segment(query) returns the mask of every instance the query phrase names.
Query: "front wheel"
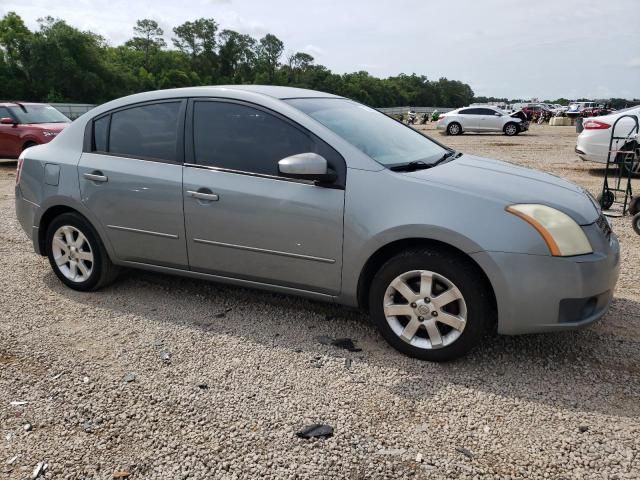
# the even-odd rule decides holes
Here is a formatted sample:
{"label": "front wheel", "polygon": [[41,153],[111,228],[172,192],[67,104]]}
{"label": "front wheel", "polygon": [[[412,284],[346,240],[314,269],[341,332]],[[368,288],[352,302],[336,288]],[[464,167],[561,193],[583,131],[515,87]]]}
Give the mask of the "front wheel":
{"label": "front wheel", "polygon": [[517,135],[518,131],[518,126],[514,123],[508,123],[504,128],[504,134],[508,136],[512,136]]}
{"label": "front wheel", "polygon": [[81,291],[91,291],[99,289],[114,280],[117,275],[118,270],[111,262],[103,245],[94,229],[85,218],[78,214],[69,212],[56,217],[50,224],[47,230],[46,242],[48,259],[55,274],[64,284],[73,289]]}
{"label": "front wheel", "polygon": [[462,356],[479,343],[484,335],[492,317],[492,309],[488,287],[472,264],[467,260],[451,253],[420,249],[405,252],[393,257],[384,264],[373,279],[369,296],[369,307],[372,319],[385,339],[397,350],[409,356],[430,361],[447,361]]}

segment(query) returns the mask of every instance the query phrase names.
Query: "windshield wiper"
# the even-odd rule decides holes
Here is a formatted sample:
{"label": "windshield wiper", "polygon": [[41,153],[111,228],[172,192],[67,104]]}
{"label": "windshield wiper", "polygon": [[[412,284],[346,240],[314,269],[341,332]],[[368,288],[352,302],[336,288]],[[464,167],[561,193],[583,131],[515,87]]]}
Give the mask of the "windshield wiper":
{"label": "windshield wiper", "polygon": [[395,171],[404,171],[411,172],[423,169],[432,168],[448,160],[453,158],[457,158],[463,154],[454,150],[449,150],[438,160],[432,163],[427,163],[421,160],[409,162],[405,164],[394,165],[388,169]]}
{"label": "windshield wiper", "polygon": [[422,169],[431,168],[434,164],[429,164],[421,160],[416,161],[412,161],[405,164],[396,165],[388,168],[393,171],[409,171],[409,172],[418,170]]}
{"label": "windshield wiper", "polygon": [[459,158],[462,154],[461,152],[456,152],[455,150],[451,150],[447,152],[446,152],[441,158],[432,164],[430,165],[432,166],[436,166],[448,160],[449,159]]}

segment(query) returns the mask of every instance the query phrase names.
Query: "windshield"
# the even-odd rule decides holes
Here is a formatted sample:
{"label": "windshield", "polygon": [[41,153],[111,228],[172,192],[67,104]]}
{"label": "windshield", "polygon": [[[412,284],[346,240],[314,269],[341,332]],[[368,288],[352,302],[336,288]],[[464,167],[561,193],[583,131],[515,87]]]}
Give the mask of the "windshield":
{"label": "windshield", "polygon": [[19,123],[28,124],[53,123],[67,123],[71,121],[68,118],[53,107],[49,105],[24,105],[21,107],[9,107],[10,112],[17,118]]}
{"label": "windshield", "polygon": [[385,166],[397,165],[415,161],[430,163],[436,162],[448,151],[433,141],[409,127],[407,127],[378,111],[347,99],[323,98],[303,98],[285,100],[290,104],[313,118],[343,138],[364,153]]}

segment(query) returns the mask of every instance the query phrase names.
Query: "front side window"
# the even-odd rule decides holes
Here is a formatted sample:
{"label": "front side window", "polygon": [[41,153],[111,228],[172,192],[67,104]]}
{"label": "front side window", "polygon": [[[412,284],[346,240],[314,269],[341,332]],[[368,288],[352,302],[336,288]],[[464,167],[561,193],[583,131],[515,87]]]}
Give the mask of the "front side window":
{"label": "front side window", "polygon": [[308,152],[323,153],[319,151],[317,143],[307,133],[270,113],[248,106],[229,102],[209,101],[195,101],[194,105],[193,118],[193,136],[195,163],[214,167],[275,176],[279,175],[278,161],[291,155]]}
{"label": "front side window", "polygon": [[20,124],[67,123],[71,122],[68,118],[53,107],[49,105],[20,105],[22,106],[10,107],[9,109]]}
{"label": "front side window", "polygon": [[[173,162],[177,160],[178,133],[179,115],[181,102],[162,102],[164,103],[142,105],[114,112],[111,116],[108,144],[103,146],[110,154],[138,158]],[[100,125],[101,118],[94,123],[94,135],[95,149],[99,150],[102,132],[106,129],[106,124]]]}
{"label": "front side window", "polygon": [[0,107],[0,118],[12,118],[12,117],[7,107]]}
{"label": "front side window", "polygon": [[492,116],[499,112],[494,111],[496,110],[488,109],[479,109],[481,115],[487,115]]}
{"label": "front side window", "polygon": [[447,150],[425,136],[378,111],[347,99],[337,98],[302,98],[285,100],[289,104],[305,113],[344,139],[352,145],[382,165],[389,166],[398,165],[413,161],[434,162],[440,159]]}

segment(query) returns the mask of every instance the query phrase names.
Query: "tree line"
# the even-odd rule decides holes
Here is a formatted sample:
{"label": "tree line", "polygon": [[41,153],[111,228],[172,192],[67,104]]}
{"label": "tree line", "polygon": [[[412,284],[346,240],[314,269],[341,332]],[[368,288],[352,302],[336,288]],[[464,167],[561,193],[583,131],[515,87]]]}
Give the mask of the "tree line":
{"label": "tree line", "polygon": [[[475,97],[470,86],[460,81],[443,78],[432,80],[423,75],[400,75],[381,79],[362,71],[344,74],[333,73],[326,67],[316,63],[313,56],[304,52],[285,53],[284,43],[272,33],[259,38],[223,28],[213,18],[201,18],[181,24],[172,29],[171,45],[167,45],[164,31],[155,20],[147,19],[137,20],[132,37],[122,45],[111,46],[104,37],[89,31],[81,31],[62,20],[51,17],[42,18],[36,31],[29,30],[20,16],[11,11],[0,19],[0,99],[52,102],[100,103],[132,93],[157,89],[216,84],[267,84],[292,86],[320,90],[352,98],[374,107],[417,106],[462,107],[475,101],[502,100],[491,97]],[[618,104],[628,102],[623,99],[613,99]]]}
{"label": "tree line", "polygon": [[377,78],[364,71],[345,74],[338,74],[315,62],[313,56],[304,52],[286,54],[283,42],[272,33],[258,38],[221,27],[213,18],[201,18],[173,27],[170,46],[166,44],[165,33],[155,20],[148,19],[138,20],[133,29],[133,36],[122,45],[112,46],[100,35],[75,28],[63,20],[46,17],[39,20],[39,28],[35,31],[29,30],[20,16],[11,11],[0,20],[0,98],[36,101],[98,103],[136,92],[158,89],[215,84],[273,84],[315,89],[346,96],[376,107],[404,105],[432,105],[458,107],[472,103],[474,94],[470,86],[462,82],[443,78],[433,81],[422,75],[400,75],[383,79]]}

